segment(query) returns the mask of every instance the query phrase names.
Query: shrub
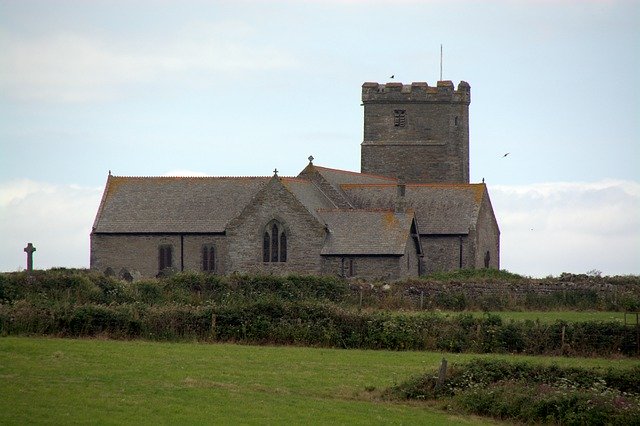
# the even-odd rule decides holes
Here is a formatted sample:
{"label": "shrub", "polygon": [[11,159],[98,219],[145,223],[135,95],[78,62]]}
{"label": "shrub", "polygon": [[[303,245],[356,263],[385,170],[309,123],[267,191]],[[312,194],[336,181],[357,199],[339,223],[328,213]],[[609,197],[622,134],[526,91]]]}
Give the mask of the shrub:
{"label": "shrub", "polygon": [[619,425],[640,424],[640,367],[623,370],[589,370],[578,368],[562,368],[555,366],[536,366],[524,363],[515,363],[504,361],[475,360],[467,364],[450,367],[443,386],[437,386],[437,374],[433,372],[411,379],[386,391],[385,396],[393,398],[425,400],[449,397],[453,406],[464,412],[524,422],[571,424],[615,424]]}

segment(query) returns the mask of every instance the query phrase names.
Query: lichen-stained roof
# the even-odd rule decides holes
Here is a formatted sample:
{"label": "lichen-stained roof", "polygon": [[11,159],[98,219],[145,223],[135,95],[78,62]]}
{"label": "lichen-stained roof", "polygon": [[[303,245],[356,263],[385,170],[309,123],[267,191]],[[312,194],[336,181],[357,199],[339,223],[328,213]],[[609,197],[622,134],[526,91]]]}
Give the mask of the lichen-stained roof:
{"label": "lichen-stained roof", "polygon": [[337,189],[344,184],[375,184],[396,183],[396,179],[383,176],[335,169],[328,168],[314,165],[317,171],[332,185]]}
{"label": "lichen-stained roof", "polygon": [[[406,184],[405,198],[407,207],[415,210],[421,234],[441,235],[446,234],[468,234],[470,229],[475,229],[481,204],[486,193],[486,188],[484,184]],[[376,208],[388,209],[394,207],[397,197],[397,185],[391,184],[375,184],[371,185],[345,184],[340,187],[358,208]]]}
{"label": "lichen-stained roof", "polygon": [[318,213],[326,223],[329,232],[321,253],[323,255],[404,255],[414,216],[413,210],[405,213],[400,213],[389,210],[369,210],[335,209],[333,210],[319,210]]}
{"label": "lichen-stained roof", "polygon": [[280,180],[285,187],[306,207],[309,212],[322,222],[317,212],[318,209],[330,209],[335,207],[325,194],[324,194],[311,182],[307,180],[298,178],[283,177]]}
{"label": "lichen-stained roof", "polygon": [[253,197],[268,181],[270,177],[123,177],[109,176],[101,204],[95,219],[93,233],[205,233],[223,232],[228,222],[240,213]]}

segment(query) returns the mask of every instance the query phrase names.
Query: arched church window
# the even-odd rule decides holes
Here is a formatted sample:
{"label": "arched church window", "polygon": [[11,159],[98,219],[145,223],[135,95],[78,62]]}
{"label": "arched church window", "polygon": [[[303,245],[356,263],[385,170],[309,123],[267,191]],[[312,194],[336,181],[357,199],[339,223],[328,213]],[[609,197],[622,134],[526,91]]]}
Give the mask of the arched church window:
{"label": "arched church window", "polygon": [[206,272],[215,272],[215,249],[213,245],[204,245],[202,248],[202,270]]}
{"label": "arched church window", "polygon": [[287,259],[287,238],[285,233],[281,231],[280,238],[280,248],[279,246],[280,254],[280,261],[284,263]]}
{"label": "arched church window", "polygon": [[270,257],[271,237],[269,232],[267,231],[266,230],[263,236],[263,262],[268,262],[270,261]]}
{"label": "arched church window", "polygon": [[263,235],[263,262],[287,262],[287,237],[285,229],[280,223],[273,221],[268,224]]}

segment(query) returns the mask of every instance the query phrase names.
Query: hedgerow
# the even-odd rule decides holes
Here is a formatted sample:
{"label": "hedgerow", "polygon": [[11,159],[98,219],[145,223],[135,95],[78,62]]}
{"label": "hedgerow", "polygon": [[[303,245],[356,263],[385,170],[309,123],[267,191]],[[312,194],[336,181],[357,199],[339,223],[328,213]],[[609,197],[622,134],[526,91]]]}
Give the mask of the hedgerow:
{"label": "hedgerow", "polygon": [[[385,290],[376,285],[355,284],[338,278],[307,276],[290,276],[286,277],[241,275],[221,276],[208,274],[178,273],[164,279],[145,279],[129,283],[91,271],[51,270],[0,274],[0,334],[42,334],[64,336],[99,336],[169,340],[237,341],[257,343],[292,344],[332,347],[404,350],[438,350],[452,352],[549,354],[583,355],[587,356],[638,355],[635,330],[615,322],[573,322],[557,321],[551,325],[534,321],[503,321],[500,316],[488,314],[479,317],[466,313],[446,316],[430,311],[413,312],[365,309],[360,301]],[[453,301],[440,303],[467,306],[468,298],[453,296]],[[494,280],[496,273],[485,271],[485,278]],[[373,291],[366,295],[358,292],[363,286]],[[387,295],[383,295],[377,300],[384,306]]]}
{"label": "hedgerow", "polygon": [[128,303],[118,304],[92,304],[36,306],[23,301],[0,305],[0,333],[13,335],[28,334],[45,334],[74,337],[103,335],[118,338],[141,338],[167,340],[239,341],[253,343],[294,344],[333,347],[402,350],[439,350],[453,352],[593,355],[606,356],[618,354],[635,355],[635,337],[622,324],[597,322],[541,324],[533,321],[505,322],[498,316],[492,315],[476,318],[468,314],[446,317],[433,313],[412,314],[349,310],[327,302],[305,301],[281,301],[276,299],[252,302],[201,305]]}

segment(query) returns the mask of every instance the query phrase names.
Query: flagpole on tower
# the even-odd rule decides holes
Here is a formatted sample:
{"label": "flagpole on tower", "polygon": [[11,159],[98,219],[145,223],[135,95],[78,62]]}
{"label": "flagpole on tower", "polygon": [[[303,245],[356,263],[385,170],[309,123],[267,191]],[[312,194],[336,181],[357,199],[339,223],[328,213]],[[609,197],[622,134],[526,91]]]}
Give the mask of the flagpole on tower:
{"label": "flagpole on tower", "polygon": [[442,81],[443,77],[443,48],[441,43],[440,48],[440,81]]}

